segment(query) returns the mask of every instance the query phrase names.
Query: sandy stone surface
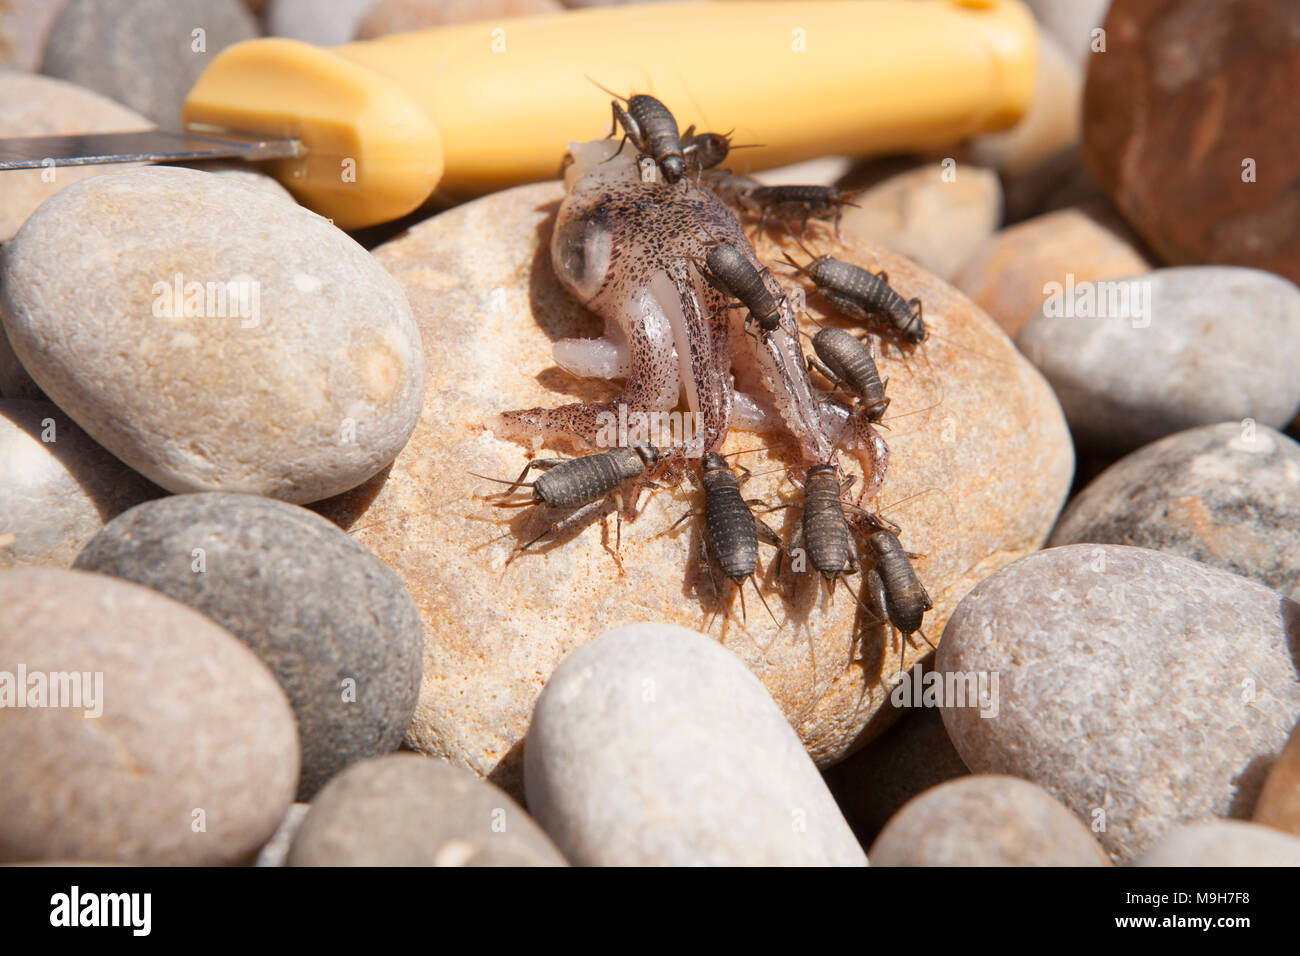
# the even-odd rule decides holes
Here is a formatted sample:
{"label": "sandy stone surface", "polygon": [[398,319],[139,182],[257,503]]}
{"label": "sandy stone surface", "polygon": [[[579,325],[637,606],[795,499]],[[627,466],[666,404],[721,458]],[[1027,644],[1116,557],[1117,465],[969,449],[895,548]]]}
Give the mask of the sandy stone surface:
{"label": "sandy stone surface", "polygon": [[[622,525],[621,573],[612,556],[616,522],[593,523],[540,554],[525,554],[506,567],[512,548],[545,529],[556,518],[500,509],[477,497],[502,490],[468,473],[514,478],[529,460],[524,447],[496,437],[489,424],[502,410],[612,397],[618,385],[574,378],[555,367],[551,347],[558,337],[599,335],[600,323],[560,288],[545,250],[562,186],[552,182],[499,193],[427,220],[375,251],[376,257],[403,285],[421,328],[430,379],[419,427],[387,474],[320,506],[399,572],[422,611],[426,630],[425,683],[407,743],[475,770],[518,794],[520,746],[539,690],[564,655],[608,628],[653,619],[706,631],[746,661],[768,688],[820,764],[830,764],[885,726],[872,720],[899,668],[897,650],[841,587],[831,603],[819,578],[789,573],[762,588],[782,627],[779,632],[747,585],[747,626],[734,595],[726,617],[698,560],[698,529],[688,521],[674,535],[659,535],[700,500],[689,484],[643,497],[645,512]],[[1040,546],[1059,511],[1073,471],[1072,449],[1051,390],[986,316],[953,289],[901,258],[864,243],[842,248],[810,229],[809,244],[873,268],[887,268],[896,287],[923,298],[933,337],[910,358],[881,357],[882,374],[889,376],[891,466],[876,506],[903,527],[902,543],[918,555],[917,572],[936,603],[924,626],[933,639],[964,592],[993,571]],[[781,436],[735,432],[725,450],[764,449],[736,460],[755,473],[745,493],[771,503],[799,500],[783,471],[793,460]],[[799,519],[798,507],[774,513],[767,521],[788,540]],[[825,319],[830,307],[809,294],[812,315]],[[781,261],[770,242],[759,251],[767,263]],[[775,553],[765,546],[760,555],[765,572]]]}

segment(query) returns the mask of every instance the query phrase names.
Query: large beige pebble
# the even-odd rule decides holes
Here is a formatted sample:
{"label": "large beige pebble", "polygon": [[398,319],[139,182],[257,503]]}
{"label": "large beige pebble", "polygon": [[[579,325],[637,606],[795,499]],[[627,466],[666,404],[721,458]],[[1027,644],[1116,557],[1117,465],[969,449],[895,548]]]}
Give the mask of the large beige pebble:
{"label": "large beige pebble", "polygon": [[[128,132],[151,129],[153,125],[148,119],[92,90],[59,79],[17,72],[0,72],[0,137],[28,137],[116,131]],[[48,198],[69,185],[106,172],[119,172],[126,167],[118,165],[54,167],[38,170],[5,171],[0,183],[0,241],[12,237],[36,208]]]}
{"label": "large beige pebble", "polygon": [[841,228],[844,233],[902,254],[943,279],[951,279],[967,258],[996,230],[1001,217],[1002,190],[995,171],[945,160],[893,176],[852,197],[857,206],[844,208]]}
{"label": "large beige pebble", "polygon": [[[275,831],[293,799],[299,771],[297,734],[291,706],[270,671],[239,640],[203,615],[146,588],[96,574],[40,568],[0,571],[0,690],[22,688],[27,706],[0,706],[0,861],[78,860],[169,865],[248,864]],[[44,677],[46,706],[32,706]]]}
{"label": "large beige pebble", "polygon": [[141,477],[93,441],[51,402],[0,399],[0,568],[36,565],[69,568],[82,548],[102,529],[105,523],[138,503],[164,495],[164,491]]}
{"label": "large beige pebble", "polygon": [[[394,458],[415,426],[424,390],[421,340],[401,288],[366,251],[325,219],[254,187],[184,168],[147,167],[78,184],[49,201],[5,248],[0,274],[0,310],[13,351],[46,394],[100,443],[154,482],[173,492],[216,490],[260,494],[301,504],[333,495],[366,481]],[[178,282],[197,291],[174,294]]]}
{"label": "large beige pebble", "polygon": [[940,784],[909,801],[886,825],[868,852],[874,866],[1106,866],[1110,860],[1085,825],[1040,786],[1010,776],[972,775]]}
{"label": "large beige pebble", "polygon": [[936,657],[936,670],[948,675],[998,675],[997,712],[990,717],[952,697],[943,702],[943,717],[954,745],[973,773],[1005,773],[1036,782],[1099,831],[1098,839],[1116,861],[1131,861],[1175,825],[1221,816],[1249,816],[1266,773],[1300,716],[1300,682],[1294,650],[1300,638],[1300,606],[1257,582],[1171,554],[1119,545],[1079,544],[1040,551],[999,571],[970,591],[951,618]]}
{"label": "large beige pebble", "polygon": [[994,234],[980,246],[954,277],[954,284],[988,312],[1008,334],[1014,336],[1028,319],[1037,315],[1048,295],[1044,288],[1052,281],[1064,285],[1070,275],[1076,284],[1141,275],[1152,268],[1130,242],[1080,209],[1065,209],[1022,222]]}
{"label": "large beige pebble", "polygon": [[1215,820],[1183,826],[1171,831],[1133,862],[1136,867],[1300,867],[1300,838],[1257,824],[1233,820]]}
{"label": "large beige pebble", "polygon": [[[733,596],[726,616],[697,560],[698,533],[690,521],[671,535],[657,536],[700,500],[688,484],[646,497],[646,511],[622,527],[621,574],[613,559],[615,521],[594,522],[556,546],[504,565],[515,545],[545,529],[551,518],[495,508],[478,497],[501,489],[468,473],[514,478],[528,460],[524,447],[498,437],[489,427],[500,411],[611,396],[614,385],[572,378],[554,365],[554,339],[598,334],[600,324],[561,289],[546,250],[561,186],[551,182],[498,193],[424,221],[376,251],[376,258],[404,285],[421,328],[431,375],[424,411],[412,440],[385,476],[321,507],[400,573],[424,615],[427,653],[420,704],[407,736],[410,746],[476,770],[518,794],[520,747],[537,695],[563,656],[608,628],[654,618],[709,633],[750,664],[821,764],[832,763],[887,723],[872,721],[899,669],[898,652],[882,629],[870,626],[843,589],[829,602],[822,582],[792,573],[763,587],[778,620],[790,619],[779,632],[747,585],[747,625]],[[904,526],[903,543],[919,554],[918,573],[936,603],[924,626],[933,637],[964,592],[995,569],[1041,546],[1063,501],[1073,471],[1072,451],[1059,410],[1048,388],[986,316],[951,288],[907,261],[863,242],[839,248],[828,238],[825,250],[890,274],[899,287],[923,298],[935,336],[914,357],[881,356],[882,373],[890,376],[891,466],[877,504]],[[745,492],[774,504],[797,495],[782,475],[792,459],[780,436],[734,432],[726,450],[765,449],[740,459],[755,475]],[[769,522],[788,539],[800,514],[795,507],[772,515]],[[812,316],[829,322],[826,304],[808,296]],[[771,241],[758,250],[769,264],[782,261]],[[919,640],[908,663],[929,651]],[[764,569],[775,554],[763,548]]]}

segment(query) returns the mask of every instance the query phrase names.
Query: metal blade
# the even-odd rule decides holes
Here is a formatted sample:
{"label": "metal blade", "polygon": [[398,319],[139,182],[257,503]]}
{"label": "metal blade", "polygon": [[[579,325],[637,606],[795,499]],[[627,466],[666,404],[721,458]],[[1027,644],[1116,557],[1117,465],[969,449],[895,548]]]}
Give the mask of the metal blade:
{"label": "metal blade", "polygon": [[116,163],[186,161],[226,158],[257,160],[298,157],[304,153],[301,142],[295,139],[274,139],[222,131],[214,135],[153,130],[149,131],[0,139],[0,170],[37,169],[52,166],[72,166]]}

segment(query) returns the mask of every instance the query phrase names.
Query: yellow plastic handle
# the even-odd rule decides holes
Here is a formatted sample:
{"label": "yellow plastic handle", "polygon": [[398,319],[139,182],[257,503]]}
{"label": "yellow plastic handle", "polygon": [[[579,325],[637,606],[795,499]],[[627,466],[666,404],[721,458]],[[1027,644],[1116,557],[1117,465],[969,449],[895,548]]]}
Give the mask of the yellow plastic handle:
{"label": "yellow plastic handle", "polygon": [[681,126],[735,132],[733,142],[765,144],[744,154],[749,168],[764,168],[827,154],[875,155],[941,146],[1013,124],[1029,105],[1034,80],[1035,30],[1032,17],[1017,0],[822,0],[795,2],[740,2],[617,6],[427,30],[323,49],[284,39],[259,39],[232,46],[217,56],[188,96],[183,121],[298,138],[309,148],[305,159],[276,161],[271,170],[302,202],[348,229],[384,221],[416,209],[438,186],[440,195],[461,198],[557,175],[567,142],[598,137],[610,132],[610,97],[588,82],[587,75],[621,94],[652,93],[672,108]]}

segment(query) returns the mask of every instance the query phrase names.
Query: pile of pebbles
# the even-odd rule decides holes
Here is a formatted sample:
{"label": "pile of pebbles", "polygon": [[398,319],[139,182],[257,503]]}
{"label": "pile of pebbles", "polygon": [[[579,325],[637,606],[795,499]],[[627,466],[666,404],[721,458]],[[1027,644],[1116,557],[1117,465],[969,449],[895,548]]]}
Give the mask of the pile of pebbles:
{"label": "pile of pebbles", "polygon": [[[622,533],[621,572],[602,522],[504,568],[520,530],[492,513],[472,472],[514,477],[532,452],[493,433],[495,411],[609,397],[609,384],[568,377],[551,359],[554,340],[600,331],[555,279],[546,248],[560,184],[509,189],[394,230],[347,236],[253,169],[142,167],[0,175],[0,689],[0,861],[240,865],[1300,865],[1300,244],[1300,211],[1275,197],[1300,168],[1271,144],[1290,110],[1239,116],[1229,107],[1196,134],[1206,169],[1190,182],[1180,100],[1227,81],[1238,98],[1298,96],[1296,62],[1256,26],[1296,17],[1286,0],[1239,0],[1206,32],[1174,2],[1154,24],[1136,1],[1031,0],[1041,25],[1038,98],[1019,127],[929,155],[859,163],[835,156],[759,177],[858,190],[838,242],[814,224],[811,241],[922,298],[934,336],[911,356],[889,355],[891,467],[879,505],[894,505],[935,606],[924,627],[939,649],[899,652],[883,629],[863,628],[851,599],[769,591],[786,626],[708,601],[691,534],[656,536],[694,504],[690,484],[656,495]],[[202,60],[157,58],[154,51],[209,21],[206,53],[265,31],[325,43],[483,16],[547,12],[560,4],[285,0],[191,4],[160,0],[13,0],[0,15],[0,136],[167,126]],[[780,447],[748,457],[756,498],[786,498]],[[1192,41],[1202,73],[1150,76],[1148,64]],[[755,245],[770,264],[788,247],[779,233]],[[761,444],[742,433],[725,450]]]}

